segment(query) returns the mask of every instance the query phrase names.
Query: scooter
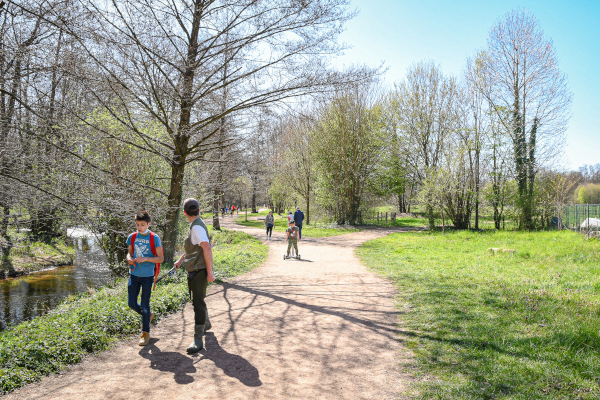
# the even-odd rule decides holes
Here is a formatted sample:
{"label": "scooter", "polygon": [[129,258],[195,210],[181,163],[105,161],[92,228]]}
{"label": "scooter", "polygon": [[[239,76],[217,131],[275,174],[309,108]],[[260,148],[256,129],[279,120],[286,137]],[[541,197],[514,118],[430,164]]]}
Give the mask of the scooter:
{"label": "scooter", "polygon": [[287,256],[287,254],[284,254],[284,260],[291,258],[294,258],[298,260],[301,260],[301,258],[299,254],[298,255],[294,255],[295,251],[293,245],[291,248],[290,256]]}

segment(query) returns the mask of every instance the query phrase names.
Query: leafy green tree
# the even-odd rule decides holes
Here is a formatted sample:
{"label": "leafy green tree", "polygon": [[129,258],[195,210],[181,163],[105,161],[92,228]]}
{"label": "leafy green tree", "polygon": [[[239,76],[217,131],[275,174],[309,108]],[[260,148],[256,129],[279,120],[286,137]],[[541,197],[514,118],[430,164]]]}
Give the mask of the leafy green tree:
{"label": "leafy green tree", "polygon": [[332,101],[324,106],[320,119],[315,128],[314,143],[314,151],[318,173],[317,181],[319,186],[317,196],[319,202],[334,213],[337,223],[356,224],[358,217],[358,213],[365,190],[372,179],[379,164],[385,147],[385,117],[380,94],[376,85],[353,85],[336,94]]}

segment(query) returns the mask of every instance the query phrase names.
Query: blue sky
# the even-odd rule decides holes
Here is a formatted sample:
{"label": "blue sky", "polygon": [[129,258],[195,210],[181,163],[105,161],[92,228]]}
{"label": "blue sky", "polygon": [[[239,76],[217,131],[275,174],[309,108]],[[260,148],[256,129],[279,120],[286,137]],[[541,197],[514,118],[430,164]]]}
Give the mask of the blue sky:
{"label": "blue sky", "polygon": [[436,1],[432,0],[352,0],[352,6],[360,11],[359,15],[348,23],[340,40],[354,47],[333,62],[338,67],[354,64],[365,64],[376,67],[382,60],[388,69],[384,79],[389,84],[403,79],[407,69],[412,63],[422,60],[432,60],[440,64],[444,73],[458,76],[465,66],[466,58],[485,46],[489,31],[501,16],[512,10],[520,7],[531,11],[537,18],[543,31],[553,39],[561,70],[567,74],[573,97],[572,115],[567,132],[567,143],[564,164],[574,170],[583,165],[600,163],[600,128],[598,120],[598,98],[600,91],[600,0],[491,1],[473,0]]}

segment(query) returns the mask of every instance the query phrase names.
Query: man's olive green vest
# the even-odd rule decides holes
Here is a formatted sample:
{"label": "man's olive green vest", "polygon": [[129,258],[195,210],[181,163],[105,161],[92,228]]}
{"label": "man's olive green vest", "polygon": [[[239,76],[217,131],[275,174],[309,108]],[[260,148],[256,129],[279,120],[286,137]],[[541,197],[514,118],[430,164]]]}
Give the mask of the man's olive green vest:
{"label": "man's olive green vest", "polygon": [[205,224],[200,218],[196,218],[190,225],[188,236],[184,242],[184,249],[186,254],[184,259],[183,264],[186,271],[190,272],[203,269],[206,269],[206,263],[202,247],[199,244],[194,246],[191,242],[191,232],[193,226],[199,226],[203,228],[206,232],[208,237],[208,232],[207,228]]}

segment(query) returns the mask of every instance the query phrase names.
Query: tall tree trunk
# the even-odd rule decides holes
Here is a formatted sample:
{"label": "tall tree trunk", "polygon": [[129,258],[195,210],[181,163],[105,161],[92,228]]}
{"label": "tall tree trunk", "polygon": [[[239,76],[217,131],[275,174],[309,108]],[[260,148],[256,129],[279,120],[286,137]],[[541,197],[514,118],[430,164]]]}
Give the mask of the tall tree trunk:
{"label": "tall tree trunk", "polygon": [[[529,141],[528,169],[528,191],[527,196],[529,204],[530,214],[534,213],[533,212],[534,186],[536,172],[535,170],[536,156],[535,158],[537,128],[538,122],[537,118],[535,118],[531,129]],[[529,225],[528,229],[533,229],[533,224]]]}
{"label": "tall tree trunk", "polygon": [[515,150],[518,194],[519,198],[519,206],[521,210],[520,228],[525,229],[532,229],[532,199],[529,193],[528,186],[529,164],[528,144],[526,140],[526,134],[520,109],[519,81],[517,80],[514,87],[514,91],[513,130],[513,138]]}
{"label": "tall tree trunk", "polygon": [[163,240],[164,258],[166,263],[171,263],[174,257],[176,243],[178,239],[178,220],[180,216],[180,207],[183,193],[182,186],[185,170],[185,164],[188,153],[188,146],[191,133],[190,121],[191,117],[191,109],[193,105],[193,87],[198,48],[198,37],[204,2],[200,0],[195,0],[194,5],[194,10],[187,51],[187,60],[183,76],[180,106],[180,119],[174,142],[174,152],[171,164],[171,172],[170,191],[168,197],[168,209],[166,214],[165,229]]}
{"label": "tall tree trunk", "polygon": [[217,186],[214,191],[213,199],[212,203],[213,215],[213,228],[217,230],[220,230],[219,212],[219,189]]}
{"label": "tall tree trunk", "polygon": [[435,220],[433,206],[430,204],[429,203],[426,207],[428,218],[428,223],[429,229],[433,230],[435,227]]}
{"label": "tall tree trunk", "polygon": [[257,187],[258,179],[256,175],[255,177],[253,177],[252,197],[252,203],[251,205],[252,209],[252,213],[257,213],[256,203],[257,191]]}
{"label": "tall tree trunk", "polygon": [[182,184],[185,171],[185,162],[174,162],[171,167],[171,187],[168,198],[168,209],[166,215],[166,227],[164,233],[162,242],[164,250],[164,259],[166,263],[170,263],[174,259],[175,249],[179,233],[177,228],[180,215],[180,205],[182,201],[183,190],[182,189]]}
{"label": "tall tree trunk", "polygon": [[[479,173],[480,175],[480,170],[479,166],[480,158],[479,150],[476,151],[475,168],[475,230],[479,230],[479,212],[480,178]],[[479,143],[476,145],[479,146]]]}
{"label": "tall tree trunk", "polygon": [[307,184],[307,195],[306,202],[307,206],[306,211],[306,225],[309,225],[310,223],[310,179]]}
{"label": "tall tree trunk", "polygon": [[7,205],[3,205],[3,216],[2,220],[0,224],[0,238],[5,239],[2,242],[1,251],[4,258],[8,257],[9,254],[12,247],[12,242],[8,235],[8,229],[10,214],[10,207]]}

